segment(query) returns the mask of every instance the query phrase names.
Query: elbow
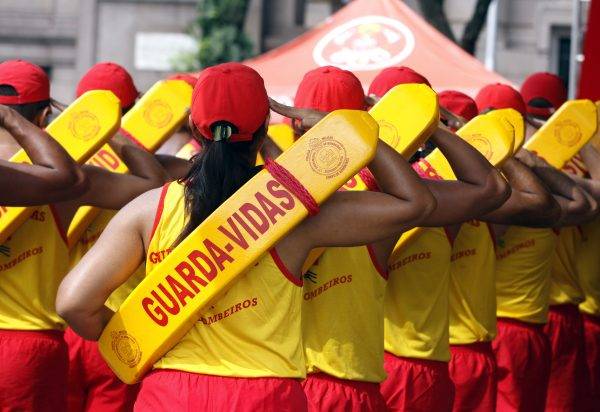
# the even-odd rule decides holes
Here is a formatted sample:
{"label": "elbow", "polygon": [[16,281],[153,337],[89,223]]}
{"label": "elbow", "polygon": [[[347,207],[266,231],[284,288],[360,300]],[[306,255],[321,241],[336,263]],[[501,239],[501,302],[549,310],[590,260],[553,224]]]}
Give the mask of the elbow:
{"label": "elbow", "polygon": [[494,169],[491,174],[487,178],[482,190],[482,200],[485,204],[487,210],[494,210],[498,208],[506,202],[510,198],[512,191],[511,187],[501,174],[501,173]]}
{"label": "elbow", "polygon": [[54,178],[53,183],[54,188],[62,193],[67,193],[66,197],[70,199],[76,198],[84,194],[89,188],[89,180],[86,174],[79,166],[75,165],[72,169],[59,172]]}
{"label": "elbow", "polygon": [[412,203],[412,208],[414,212],[414,218],[415,226],[417,226],[423,222],[436,210],[437,206],[437,201],[434,195],[428,190],[427,190],[416,199]]}

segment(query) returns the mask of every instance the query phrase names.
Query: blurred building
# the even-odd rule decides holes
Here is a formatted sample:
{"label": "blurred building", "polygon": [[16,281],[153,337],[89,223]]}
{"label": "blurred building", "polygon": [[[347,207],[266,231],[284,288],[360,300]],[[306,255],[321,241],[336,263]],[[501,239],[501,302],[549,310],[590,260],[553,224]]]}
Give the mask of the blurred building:
{"label": "blurred building", "polygon": [[[170,72],[171,61],[178,51],[187,50],[194,45],[185,34],[195,17],[196,0],[0,0],[0,60],[24,58],[42,65],[51,75],[54,96],[65,101],[71,101],[78,78],[93,63],[104,60],[114,60],[132,71],[137,85],[142,90]],[[516,83],[520,83],[525,76],[533,71],[548,70],[564,75],[568,72],[571,8],[571,0],[500,0],[496,71]],[[257,53],[271,49],[297,36],[324,19],[349,0],[252,0],[245,29],[253,40]],[[445,6],[448,17],[456,34],[460,34],[474,7],[476,0],[446,0]],[[483,61],[485,42],[485,29],[478,42],[477,55]],[[420,12],[417,0],[406,0],[407,4]]]}

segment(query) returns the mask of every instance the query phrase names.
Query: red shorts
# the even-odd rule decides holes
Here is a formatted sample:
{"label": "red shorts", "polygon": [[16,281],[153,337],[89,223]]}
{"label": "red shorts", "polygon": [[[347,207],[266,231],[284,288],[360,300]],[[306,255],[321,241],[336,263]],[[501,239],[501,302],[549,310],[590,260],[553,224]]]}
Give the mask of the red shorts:
{"label": "red shorts", "polygon": [[62,331],[26,331],[0,330],[0,411],[62,411],[66,410],[68,362],[67,346],[64,341]]}
{"label": "red shorts", "polygon": [[85,340],[75,333],[72,329],[68,328],[65,333],[65,340],[68,346],[69,356],[68,412],[92,411],[105,412],[111,411],[120,412],[132,411],[139,385],[129,386],[120,381],[101,356],[98,347],[97,342]]}
{"label": "red shorts", "polygon": [[308,410],[312,412],[358,412],[385,411],[385,403],[382,397],[377,383],[354,381],[341,379],[322,373],[314,373],[308,375],[302,384],[305,393],[308,401]]}
{"label": "red shorts", "polygon": [[600,409],[600,317],[584,315],[584,323],[586,359],[590,378],[590,385],[591,405],[597,405]]}
{"label": "red shorts", "polygon": [[552,352],[552,363],[546,403],[547,411],[578,411],[583,410],[588,401],[589,391],[589,379],[585,357],[585,348],[582,317],[576,305],[558,305],[550,307],[548,323],[544,330],[550,341]]}
{"label": "red shorts", "polygon": [[547,337],[544,333],[542,324],[527,323],[512,319],[498,318],[498,334],[492,344],[496,359],[498,388],[497,399],[497,410],[501,412],[506,411],[544,411],[551,365],[551,353],[550,344]]}
{"label": "red shorts", "polygon": [[496,377],[496,364],[490,341],[470,344],[450,346],[451,358],[449,365],[450,376],[455,386],[455,397],[453,411],[494,411],[496,407],[497,384]]}
{"label": "red shorts", "polygon": [[303,412],[307,410],[307,401],[299,380],[288,378],[241,378],[214,376],[165,369],[152,371],[142,381],[140,390],[134,407],[134,411],[155,411],[159,412],[170,411],[182,412],[187,411],[234,411],[239,412],[276,411]]}
{"label": "red shorts", "polygon": [[384,358],[384,366],[388,376],[386,380],[381,384],[381,392],[390,411],[451,411],[454,399],[454,385],[449,375],[448,362],[411,358],[399,357],[386,352]]}

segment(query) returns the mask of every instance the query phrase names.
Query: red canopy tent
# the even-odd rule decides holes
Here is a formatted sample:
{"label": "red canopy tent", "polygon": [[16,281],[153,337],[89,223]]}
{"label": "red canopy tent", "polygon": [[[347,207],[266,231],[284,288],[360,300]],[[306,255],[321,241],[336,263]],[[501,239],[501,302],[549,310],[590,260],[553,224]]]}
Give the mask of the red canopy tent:
{"label": "red canopy tent", "polygon": [[460,90],[472,96],[484,85],[496,82],[509,83],[499,75],[486,69],[483,64],[463,50],[431,26],[400,0],[355,0],[317,27],[282,46],[246,62],[264,77],[269,94],[282,102],[291,103],[299,83],[306,72],[319,66],[332,65],[353,71],[367,89],[373,79],[383,68],[398,65],[408,66],[426,76],[434,88],[439,91],[449,89]]}

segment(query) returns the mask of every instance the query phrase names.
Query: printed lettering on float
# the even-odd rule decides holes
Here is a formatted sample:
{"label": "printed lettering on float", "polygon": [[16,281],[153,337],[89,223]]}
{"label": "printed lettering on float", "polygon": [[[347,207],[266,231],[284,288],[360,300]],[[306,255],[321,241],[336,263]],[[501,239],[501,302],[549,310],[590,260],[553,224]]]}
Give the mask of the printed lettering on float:
{"label": "printed lettering on float", "polygon": [[[251,201],[246,202],[225,219],[205,238],[179,262],[171,265],[174,269],[172,273],[165,274],[160,282],[146,295],[139,302],[145,313],[154,323],[162,327],[167,326],[172,317],[177,316],[185,305],[212,282],[246,250],[278,226],[286,215],[299,204],[294,197],[276,180],[266,180],[264,188],[256,192]],[[167,249],[149,257],[160,262],[171,251]]]}

